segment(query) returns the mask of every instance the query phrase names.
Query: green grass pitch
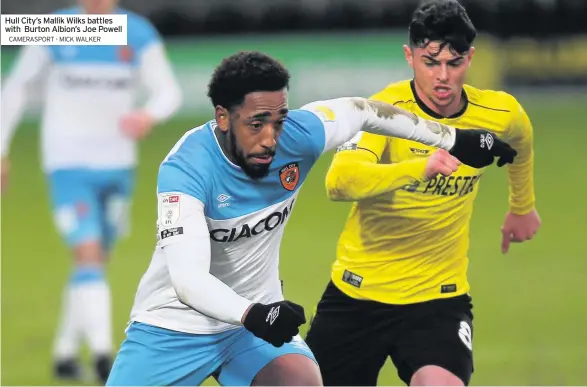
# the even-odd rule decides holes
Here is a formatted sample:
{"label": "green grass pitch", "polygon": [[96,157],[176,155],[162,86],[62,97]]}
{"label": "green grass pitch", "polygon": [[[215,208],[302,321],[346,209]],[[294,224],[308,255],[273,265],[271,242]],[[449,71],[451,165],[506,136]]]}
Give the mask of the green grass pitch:
{"label": "green grass pitch", "polygon": [[[578,385],[587,383],[587,309],[587,211],[585,203],[587,184],[580,172],[585,164],[584,150],[587,143],[587,130],[582,119],[586,101],[548,102],[544,99],[521,99],[534,123],[535,132],[537,202],[544,226],[533,242],[513,246],[509,255],[500,254],[500,228],[507,206],[507,183],[504,169],[490,168],[481,181],[481,191],[476,202],[472,225],[470,275],[475,316],[474,352],[476,369],[472,381],[473,385]],[[12,147],[13,174],[10,189],[2,199],[2,285],[2,364],[1,382],[5,385],[63,385],[52,379],[50,373],[51,347],[59,310],[61,291],[70,269],[70,258],[52,223],[45,180],[39,168],[37,125],[27,124],[20,128]],[[349,208],[348,204],[328,202],[324,190],[324,176],[332,155],[325,155],[314,168],[303,189],[286,231],[281,251],[281,275],[284,280],[286,297],[304,305],[309,314],[327,282],[338,236]],[[138,281],[149,263],[155,240],[156,198],[154,194],[158,163],[184,131],[203,122],[205,118],[174,121],[159,128],[141,147],[141,162],[132,216],[132,236],[118,244],[107,270],[112,288],[116,345],[121,342]],[[379,379],[379,385],[400,385],[392,365],[388,362]]]}

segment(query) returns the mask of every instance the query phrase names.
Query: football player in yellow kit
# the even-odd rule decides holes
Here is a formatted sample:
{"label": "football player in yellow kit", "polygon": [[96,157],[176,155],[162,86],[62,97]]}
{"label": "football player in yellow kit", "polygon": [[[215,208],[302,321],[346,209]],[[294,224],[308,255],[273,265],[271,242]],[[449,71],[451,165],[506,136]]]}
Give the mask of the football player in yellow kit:
{"label": "football player in yellow kit", "polygon": [[[408,385],[468,385],[473,371],[472,338],[472,307],[467,276],[470,219],[480,179],[484,171],[462,164],[448,152],[407,140],[366,133],[360,133],[338,149],[326,178],[327,193],[332,200],[354,202],[338,244],[330,281],[319,303],[306,339],[320,366],[325,385],[376,385],[379,372],[388,356],[392,359],[402,380]],[[514,97],[504,92],[477,89],[464,83],[474,52],[473,43],[476,31],[465,10],[456,0],[433,0],[416,9],[409,30],[409,46],[403,46],[407,61],[414,71],[414,79],[391,84],[371,98],[393,104],[428,120],[433,120],[462,129],[484,127],[510,143],[518,153],[515,162],[507,167],[510,186],[510,207],[503,226],[502,251],[507,252],[510,242],[521,242],[532,238],[540,227],[540,220],[535,208],[533,165],[532,125],[524,110]],[[490,139],[484,146],[493,146]]]}

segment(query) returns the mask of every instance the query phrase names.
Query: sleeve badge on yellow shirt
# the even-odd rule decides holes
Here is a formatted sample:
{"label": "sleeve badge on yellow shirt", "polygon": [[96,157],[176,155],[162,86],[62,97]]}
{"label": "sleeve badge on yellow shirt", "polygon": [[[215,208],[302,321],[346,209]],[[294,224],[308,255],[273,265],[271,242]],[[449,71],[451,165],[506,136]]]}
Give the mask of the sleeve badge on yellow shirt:
{"label": "sleeve badge on yellow shirt", "polygon": [[429,154],[430,150],[426,149],[422,149],[411,147],[410,148],[411,152],[416,155],[421,156],[426,156]]}

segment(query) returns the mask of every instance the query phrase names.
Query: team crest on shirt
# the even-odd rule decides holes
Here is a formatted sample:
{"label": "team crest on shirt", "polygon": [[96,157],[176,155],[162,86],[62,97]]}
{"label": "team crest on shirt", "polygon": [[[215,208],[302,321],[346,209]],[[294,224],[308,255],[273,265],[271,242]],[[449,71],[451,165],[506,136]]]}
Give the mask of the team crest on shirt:
{"label": "team crest on shirt", "polygon": [[133,56],[133,52],[131,47],[129,46],[121,46],[118,50],[118,55],[119,59],[123,62],[129,62],[132,60]]}
{"label": "team crest on shirt", "polygon": [[279,171],[280,180],[282,185],[285,189],[289,191],[293,191],[296,187],[300,177],[299,166],[297,162],[293,162],[295,163],[290,163],[282,167]]}

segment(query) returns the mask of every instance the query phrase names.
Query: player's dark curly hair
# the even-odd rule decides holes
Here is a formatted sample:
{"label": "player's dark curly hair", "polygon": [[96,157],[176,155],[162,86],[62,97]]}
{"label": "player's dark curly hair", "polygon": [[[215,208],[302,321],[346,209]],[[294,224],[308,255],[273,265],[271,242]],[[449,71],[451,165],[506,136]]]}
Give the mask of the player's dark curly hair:
{"label": "player's dark curly hair", "polygon": [[220,105],[229,110],[242,104],[247,94],[258,91],[278,91],[289,87],[290,74],[278,61],[267,55],[257,51],[249,52],[242,51],[235,54],[224,59],[214,72],[208,87],[208,95],[214,107]]}
{"label": "player's dark curly hair", "polygon": [[448,44],[450,48],[460,54],[463,54],[470,49],[473,42],[476,36],[476,30],[465,9],[457,0],[430,0],[424,2],[417,8],[413,14],[409,29],[409,38],[411,47],[426,47],[429,42],[434,41],[442,41],[440,51]]}

